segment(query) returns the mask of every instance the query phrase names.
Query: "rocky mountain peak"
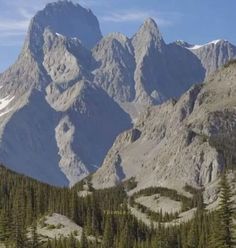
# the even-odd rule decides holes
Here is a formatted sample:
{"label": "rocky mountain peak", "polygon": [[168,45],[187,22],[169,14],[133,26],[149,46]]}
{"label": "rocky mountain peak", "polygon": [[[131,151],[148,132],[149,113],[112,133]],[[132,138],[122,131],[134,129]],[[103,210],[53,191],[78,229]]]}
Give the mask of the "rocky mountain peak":
{"label": "rocky mountain peak", "polygon": [[117,32],[114,32],[109,34],[105,37],[107,41],[108,40],[117,40],[119,43],[124,44],[128,42],[129,41],[128,37],[121,33]]}
{"label": "rocky mountain peak", "polygon": [[196,55],[201,61],[203,65],[206,69],[206,74],[207,76],[215,72],[218,68],[227,63],[227,62],[236,58],[236,47],[228,41],[223,39],[217,39],[219,40],[214,40],[205,44],[201,45],[195,45],[188,48],[187,49]]}
{"label": "rocky mountain peak", "polygon": [[45,8],[37,13],[32,20],[30,25],[26,42],[26,45],[32,48],[37,48],[37,46],[39,50],[42,40],[42,36],[44,32],[45,28],[50,28],[53,32],[58,33],[64,36],[72,38],[78,38],[82,43],[86,47],[90,49],[95,46],[95,45],[102,37],[98,21],[96,17],[91,10],[82,7],[78,4],[75,4],[69,1],[59,1],[57,2],[47,4]]}
{"label": "rocky mountain peak", "polygon": [[[207,193],[206,201],[212,201],[214,194],[212,186],[225,166],[234,163],[235,159],[234,151],[236,146],[235,136],[236,130],[235,112],[236,80],[236,61],[232,61],[223,68],[209,78],[204,84],[194,86],[188,91],[177,101],[169,101],[159,106],[150,107],[146,113],[140,116],[133,129],[125,132],[118,136],[112,147],[105,158],[102,166],[93,176],[92,182],[95,187],[100,188],[112,187],[122,181],[134,178],[137,183],[137,186],[134,191],[153,186],[158,186],[172,188],[181,191],[186,184],[196,187],[204,187]],[[130,138],[134,130],[138,130],[138,136],[133,142]]]}
{"label": "rocky mountain peak", "polygon": [[[10,78],[14,78],[16,73],[20,76],[10,89],[20,87],[24,84],[26,89],[35,87],[41,90],[45,88],[51,81],[63,82],[83,78],[83,74],[88,74],[85,70],[90,61],[90,53],[89,49],[93,47],[102,37],[98,21],[91,11],[69,1],[60,1],[48,4],[45,8],[37,13],[32,19],[27,34],[23,49],[17,61],[11,69],[4,74],[4,81],[8,82]],[[34,72],[34,77],[32,78],[32,72]],[[18,73],[18,71],[23,71],[23,73]],[[27,77],[31,80],[26,80]]]}
{"label": "rocky mountain peak", "polygon": [[159,30],[157,24],[154,19],[150,18],[147,18],[144,22],[143,26],[141,27],[144,27],[150,30],[153,30],[154,32],[158,31],[159,33]]}
{"label": "rocky mountain peak", "polygon": [[187,48],[193,47],[193,45],[183,40],[177,40],[174,42],[177,46],[178,45],[182,47]]}
{"label": "rocky mountain peak", "polygon": [[[147,166],[152,165],[154,158],[160,169],[166,167],[171,157],[170,168],[174,168],[175,162],[172,155],[165,152],[162,141],[165,137],[170,147],[174,144],[172,151],[174,155],[179,150],[179,144],[189,143],[194,137],[190,131],[184,129],[180,138],[175,135],[171,139],[172,130],[180,130],[179,123],[185,123],[194,110],[195,106],[201,105],[201,99],[195,104],[199,92],[197,88],[189,92],[182,100],[183,104],[177,103],[178,108],[175,112],[173,103],[156,111],[157,117],[153,105],[160,104],[171,98],[178,98],[194,84],[203,82],[205,76],[214,71],[236,56],[236,48],[229,43],[217,41],[208,46],[204,46],[200,49],[192,49],[192,45],[180,44],[165,44],[156,22],[150,18],[145,21],[136,34],[131,39],[120,33],[112,33],[103,38],[96,18],[91,11],[69,1],[60,1],[49,4],[32,19],[26,39],[24,48],[15,64],[0,76],[0,119],[0,162],[15,170],[56,185],[74,184],[100,166],[117,136],[135,124],[134,129],[125,136],[124,140],[131,142],[132,146],[140,142],[140,151],[135,149],[135,153],[141,156],[138,163],[134,160],[130,161],[130,165],[139,165],[142,169],[142,161],[147,160]],[[144,125],[137,126],[140,114],[150,106],[153,118],[141,118]],[[139,152],[147,150],[148,155],[153,144],[145,144],[149,140],[159,144],[161,149],[154,144],[157,149],[150,158]],[[120,168],[126,161],[121,161],[122,155],[117,157],[115,152],[115,168]],[[234,96],[233,92],[225,92],[224,98],[231,99],[228,94]],[[180,171],[184,161],[179,161]],[[186,132],[188,137],[187,143],[185,137]],[[126,156],[132,159],[132,154]],[[107,160],[107,165],[113,164]],[[223,98],[219,94],[218,99]],[[187,161],[191,164],[191,158]],[[156,182],[158,178],[152,178]],[[182,137],[184,141],[178,140]]]}
{"label": "rocky mountain peak", "polygon": [[135,35],[132,40],[132,42],[135,48],[139,50],[140,47],[144,48],[142,49],[153,47],[157,47],[160,51],[164,49],[163,48],[165,44],[159,29],[156,23],[152,18],[148,18],[139,29],[137,33]]}

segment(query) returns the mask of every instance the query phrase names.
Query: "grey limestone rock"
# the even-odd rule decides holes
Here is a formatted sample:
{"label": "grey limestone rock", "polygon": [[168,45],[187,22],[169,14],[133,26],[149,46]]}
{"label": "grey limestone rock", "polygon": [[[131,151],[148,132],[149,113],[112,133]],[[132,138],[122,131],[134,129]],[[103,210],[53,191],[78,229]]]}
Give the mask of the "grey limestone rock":
{"label": "grey limestone rock", "polygon": [[[177,101],[169,101],[159,106],[150,107],[144,115],[140,117],[135,126],[141,132],[141,136],[133,143],[128,137],[132,134],[133,130],[127,131],[118,136],[113,146],[108,153],[101,167],[93,176],[93,185],[97,188],[101,188],[113,186],[124,180],[134,177],[138,184],[136,190],[152,186],[160,186],[172,188],[182,191],[186,183],[195,187],[203,187],[208,188],[217,180],[219,175],[225,167],[235,164],[235,152],[236,144],[235,140],[236,124],[235,112],[236,100],[236,64],[234,62],[210,77],[204,84],[200,85],[194,86],[188,91]],[[116,175],[115,162],[118,155],[122,161],[121,168],[125,176],[120,181]]]}
{"label": "grey limestone rock", "polygon": [[[45,182],[57,185],[72,185],[103,165],[94,176],[94,185],[101,187],[115,184],[132,176],[136,177],[141,187],[158,183],[164,186],[171,181],[174,186],[179,178],[186,178],[186,182],[195,185],[203,185],[215,179],[218,172],[225,164],[225,153],[230,154],[235,142],[229,138],[234,130],[234,119],[226,116],[235,114],[230,101],[234,101],[234,73],[230,71],[226,80],[224,73],[217,79],[221,82],[210,89],[206,86],[191,86],[203,81],[206,76],[220,67],[235,55],[235,48],[231,45],[221,41],[198,48],[185,43],[166,44],[156,23],[151,18],[147,19],[134,36],[129,38],[119,33],[113,33],[102,38],[98,21],[91,11],[69,1],[60,1],[47,5],[43,10],[38,12],[32,20],[21,52],[15,64],[0,75],[0,161],[10,168]],[[217,99],[228,101],[230,109],[227,113]],[[171,98],[179,98],[186,90],[190,90],[177,102]],[[213,110],[204,113],[204,108],[212,105]],[[234,157],[227,155],[227,161],[234,161]],[[226,127],[230,127],[230,132],[226,134]],[[223,91],[217,91],[220,84]],[[227,70],[233,70],[231,66]],[[163,103],[161,106],[154,106]]]}

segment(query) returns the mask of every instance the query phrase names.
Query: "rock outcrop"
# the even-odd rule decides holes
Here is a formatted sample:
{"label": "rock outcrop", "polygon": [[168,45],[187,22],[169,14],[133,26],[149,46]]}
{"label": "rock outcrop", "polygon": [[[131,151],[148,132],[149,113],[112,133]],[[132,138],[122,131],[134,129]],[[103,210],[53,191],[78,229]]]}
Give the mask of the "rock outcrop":
{"label": "rock outcrop", "polygon": [[178,42],[176,43],[188,49],[198,57],[206,71],[206,76],[208,76],[213,73],[219,68],[220,68],[228,62],[236,58],[236,47],[226,40],[219,39],[208,43],[203,45],[191,45],[185,42]]}
{"label": "rock outcrop", "polygon": [[[152,186],[160,186],[177,189],[181,191],[186,183],[194,187],[207,187],[214,182],[225,167],[234,165],[236,160],[235,154],[236,144],[235,136],[236,132],[236,63],[232,63],[210,77],[204,84],[194,86],[181,97],[177,102],[173,100],[168,101],[160,106],[150,107],[146,113],[139,119],[134,128],[119,135],[104,161],[102,166],[93,176],[92,183],[97,188],[102,188],[116,185],[122,181],[134,177],[138,184],[136,190]],[[138,131],[138,135],[134,141],[130,138]],[[119,157],[119,169],[117,166],[117,160]],[[120,178],[121,170],[123,176]]]}
{"label": "rock outcrop", "polygon": [[56,3],[47,5],[45,9],[37,13],[31,22],[22,52],[14,65],[1,75],[0,80],[1,89],[0,94],[1,98],[0,109],[1,126],[0,161],[12,169],[51,184],[58,185],[71,185],[97,169],[118,134],[131,126],[131,119],[111,97],[100,87],[93,83],[92,67],[94,63],[91,51],[87,49],[92,47],[101,37],[98,23],[91,11],[66,1],[60,1]]}
{"label": "rock outcrop", "polygon": [[[193,52],[193,48],[178,44],[166,44],[156,23],[151,19],[146,20],[135,35],[131,39],[119,33],[113,33],[102,37],[98,21],[91,11],[69,1],[60,1],[49,4],[32,19],[23,48],[15,64],[6,71],[0,75],[0,161],[10,168],[45,182],[57,185],[72,185],[96,170],[102,163],[105,157],[104,165],[111,163],[114,173],[110,173],[110,168],[103,175],[113,175],[114,179],[106,179],[111,183],[122,180],[141,168],[146,162],[152,164],[162,160],[162,155],[156,156],[165,147],[160,146],[160,150],[153,152],[153,161],[145,157],[152,145],[164,142],[171,142],[177,146],[172,149],[175,154],[179,141],[166,139],[168,127],[172,124],[174,129],[186,135],[190,147],[197,128],[186,134],[182,124],[191,113],[195,105],[195,101],[191,96],[196,94],[198,87],[193,89],[189,93],[189,103],[183,106],[179,113],[173,114],[173,103],[167,103],[160,107],[153,107],[172,98],[178,98],[194,84],[202,82],[207,74],[221,66],[234,55],[235,51],[222,45],[217,49],[213,46],[209,46],[209,53],[206,59],[202,56],[205,52]],[[118,153],[113,149],[107,154],[117,136],[130,128],[147,108],[155,120],[152,124],[145,125],[137,124],[134,129],[119,137],[114,145],[117,151],[121,149],[120,144],[125,147],[135,147],[140,142],[146,143],[143,137],[149,140],[145,148],[140,144],[141,152],[136,156],[136,160],[132,160],[138,150],[129,148],[126,155]],[[160,162],[160,170],[167,170],[166,166],[174,165],[174,159],[169,153],[166,158],[168,163]],[[212,57],[219,62],[208,68],[207,60]],[[138,166],[127,171],[123,165],[131,163]],[[220,161],[220,157],[212,163],[213,168]],[[147,116],[142,121],[151,122],[151,117]],[[201,160],[203,155],[197,155],[196,161]],[[159,127],[159,118],[163,118],[162,122]],[[154,129],[153,133],[149,131],[149,126]],[[208,167],[204,164],[205,174]],[[214,178],[215,170],[210,177]],[[213,159],[215,153],[211,150]],[[152,172],[151,179],[156,174]]]}

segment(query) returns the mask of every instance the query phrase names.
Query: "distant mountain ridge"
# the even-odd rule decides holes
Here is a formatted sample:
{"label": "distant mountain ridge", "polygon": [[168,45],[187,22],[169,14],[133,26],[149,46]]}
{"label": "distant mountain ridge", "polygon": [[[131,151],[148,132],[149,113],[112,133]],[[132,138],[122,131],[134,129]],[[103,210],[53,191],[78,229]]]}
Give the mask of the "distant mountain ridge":
{"label": "distant mountain ridge", "polygon": [[117,136],[124,131],[131,128],[142,112],[148,107],[165,102],[171,98],[178,98],[194,84],[200,83],[213,71],[217,69],[236,56],[236,50],[232,44],[223,42],[207,48],[207,54],[204,48],[194,50],[179,44],[166,44],[154,20],[147,19],[136,34],[131,39],[120,33],[113,33],[103,38],[98,21],[91,11],[69,1],[60,1],[49,4],[32,19],[25,42],[24,46],[15,64],[6,71],[0,75],[0,119],[0,161],[14,170],[55,185],[72,185],[97,169],[102,163]]}
{"label": "distant mountain ridge", "polygon": [[229,61],[235,59],[236,49],[236,47],[228,41],[222,39],[218,39],[202,45],[191,45],[187,43],[180,43],[180,45],[188,49],[196,55],[200,60],[203,66],[206,70],[206,72],[207,76],[215,72],[216,70]]}

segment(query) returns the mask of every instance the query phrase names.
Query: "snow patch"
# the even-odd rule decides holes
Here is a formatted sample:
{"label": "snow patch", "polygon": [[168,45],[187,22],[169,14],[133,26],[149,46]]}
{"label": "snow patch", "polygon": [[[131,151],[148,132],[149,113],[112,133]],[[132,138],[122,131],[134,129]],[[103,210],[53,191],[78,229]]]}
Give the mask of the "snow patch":
{"label": "snow patch", "polygon": [[214,40],[208,43],[201,45],[195,45],[191,47],[190,47],[186,49],[195,50],[209,45],[216,45],[220,42],[222,41],[226,41],[227,40],[217,39],[219,40]]}
{"label": "snow patch", "polygon": [[54,33],[57,35],[55,36],[64,37],[63,35],[59,33]]}
{"label": "snow patch", "polygon": [[187,49],[194,50],[198,49],[204,46],[206,45],[193,45],[195,46],[189,48]]}
{"label": "snow patch", "polygon": [[[215,45],[221,41],[223,40],[218,39],[220,40],[215,40],[209,43],[214,44],[215,44]],[[225,40],[224,39],[224,41],[225,41]]]}

